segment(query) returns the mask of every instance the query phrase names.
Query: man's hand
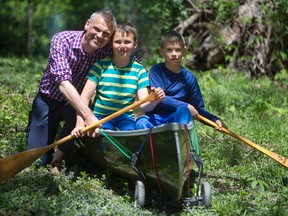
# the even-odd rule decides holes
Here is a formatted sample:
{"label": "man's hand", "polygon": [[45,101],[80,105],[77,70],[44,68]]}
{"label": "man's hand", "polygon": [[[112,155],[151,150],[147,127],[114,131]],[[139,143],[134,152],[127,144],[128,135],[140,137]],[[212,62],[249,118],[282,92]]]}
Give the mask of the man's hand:
{"label": "man's hand", "polygon": [[78,137],[83,137],[84,135],[82,132],[83,127],[84,129],[84,124],[83,126],[77,125],[76,126],[71,132],[71,134],[73,137],[80,138]]}
{"label": "man's hand", "polygon": [[[87,118],[85,122],[84,122],[83,118],[78,115],[77,117],[76,126],[73,130],[72,129],[71,135],[77,138],[82,137],[85,135],[82,131],[85,126],[88,126],[97,122],[98,121],[99,121],[93,113],[90,117],[91,118]],[[102,128],[102,123],[95,128],[93,128],[89,130],[86,132],[87,136],[94,137],[98,137],[100,134],[99,128]]]}

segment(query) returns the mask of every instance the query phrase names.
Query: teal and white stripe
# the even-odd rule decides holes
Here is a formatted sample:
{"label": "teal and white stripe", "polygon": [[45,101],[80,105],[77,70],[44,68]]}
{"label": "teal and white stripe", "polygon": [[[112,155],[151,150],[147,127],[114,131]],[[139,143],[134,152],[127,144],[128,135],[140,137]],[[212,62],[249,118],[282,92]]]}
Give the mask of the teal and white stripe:
{"label": "teal and white stripe", "polygon": [[91,68],[89,74],[88,72],[87,78],[91,80],[97,84],[96,95],[94,103],[94,108],[93,113],[99,115],[109,115],[121,109],[126,107],[134,102],[137,91],[142,88],[146,87],[150,85],[147,71],[144,66],[137,62],[131,59],[130,63],[126,67],[120,68],[113,64],[111,57],[108,57],[96,62]]}

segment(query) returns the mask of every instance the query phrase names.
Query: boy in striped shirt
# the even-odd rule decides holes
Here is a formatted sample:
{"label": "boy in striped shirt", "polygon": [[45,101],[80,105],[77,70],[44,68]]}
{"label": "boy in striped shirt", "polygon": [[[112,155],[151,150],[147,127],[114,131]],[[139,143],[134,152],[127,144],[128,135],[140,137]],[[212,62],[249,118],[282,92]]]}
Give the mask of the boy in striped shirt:
{"label": "boy in striped shirt", "polygon": [[[120,23],[117,26],[112,39],[112,46],[113,52],[112,56],[108,57],[96,62],[91,68],[87,76],[87,80],[81,95],[81,98],[86,102],[87,106],[96,90],[96,95],[93,104],[93,112],[95,115],[95,121],[99,120],[117,111],[126,107],[134,102],[136,95],[141,100],[148,96],[148,88],[150,85],[147,71],[143,65],[131,58],[133,51],[138,45],[136,28],[129,23]],[[135,126],[134,119],[131,112],[119,116],[107,122],[103,123],[102,128],[106,130],[134,130]],[[141,107],[144,113],[152,111],[157,104],[164,99],[165,95],[163,90],[160,88],[156,88],[156,100],[142,104]],[[85,125],[84,119],[79,115],[78,115],[75,129],[71,133],[76,137],[82,136],[81,131]],[[98,130],[93,129],[87,133],[91,136],[98,136]]]}

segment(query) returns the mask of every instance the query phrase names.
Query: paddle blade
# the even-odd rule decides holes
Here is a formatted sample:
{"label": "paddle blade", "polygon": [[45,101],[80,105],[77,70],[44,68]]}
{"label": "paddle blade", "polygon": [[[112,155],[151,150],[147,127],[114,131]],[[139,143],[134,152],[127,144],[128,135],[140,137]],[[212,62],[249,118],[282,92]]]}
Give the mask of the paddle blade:
{"label": "paddle blade", "polygon": [[17,174],[24,169],[29,166],[42,155],[48,151],[50,149],[44,148],[35,148],[37,149],[33,149],[22,152],[12,155],[0,159],[0,182],[6,181],[13,177],[13,176]]}
{"label": "paddle blade", "polygon": [[[223,132],[241,141],[259,151],[287,168],[288,168],[288,159],[284,157],[261,146],[252,142],[249,140],[239,135],[238,135],[223,127],[221,132]],[[200,120],[205,123],[208,124],[213,127],[217,128],[218,126],[216,123],[200,115]]]}
{"label": "paddle blade", "polygon": [[[61,139],[48,146],[27,150],[23,152],[8,156],[8,157],[0,159],[0,182],[6,181],[8,180],[33,163],[37,159],[50,150],[72,139],[73,139],[72,135],[69,135]],[[84,128],[82,131],[85,132],[102,124],[126,112],[143,103],[150,101],[155,100],[156,96],[155,91],[152,91],[147,97],[128,106],[100,120],[99,121]]]}

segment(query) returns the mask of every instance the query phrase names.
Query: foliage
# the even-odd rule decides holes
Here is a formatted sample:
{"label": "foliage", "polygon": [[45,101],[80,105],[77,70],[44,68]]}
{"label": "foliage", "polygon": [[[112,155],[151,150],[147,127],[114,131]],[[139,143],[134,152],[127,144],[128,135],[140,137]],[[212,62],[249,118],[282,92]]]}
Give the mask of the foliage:
{"label": "foliage", "polygon": [[[0,82],[1,86],[0,93],[0,137],[1,139],[0,144],[1,152],[0,156],[4,157],[3,153],[8,154],[14,152],[23,151],[26,147],[25,132],[29,111],[31,108],[31,102],[37,91],[37,86],[45,64],[44,59],[37,59],[29,60],[25,58],[20,60],[16,58],[0,58],[0,72],[1,78]],[[14,136],[10,136],[12,132]]]}
{"label": "foliage", "polygon": [[[217,187],[216,192],[220,197],[214,201],[214,205],[220,215],[276,215],[278,210],[279,215],[283,215],[287,214],[287,205],[282,203],[288,198],[284,191],[287,191],[287,171],[282,167],[258,152],[226,136],[213,133],[206,128],[202,128],[197,130],[200,135],[201,139],[200,143],[205,144],[202,148],[202,160],[206,162],[207,176],[211,176],[212,184]],[[223,69],[219,71],[211,71],[199,76],[199,84],[202,88],[205,101],[208,110],[214,110],[215,114],[221,116],[230,129],[240,135],[258,143],[263,147],[269,149],[287,157],[287,146],[285,145],[287,138],[285,126],[288,122],[287,97],[285,90],[278,82],[274,82],[266,78],[250,81],[241,75]],[[272,202],[274,207],[269,209],[268,205],[259,204],[259,203]],[[232,208],[238,205],[238,209]],[[208,150],[212,147],[213,150]]]}
{"label": "foliage", "polygon": [[[173,215],[276,215],[287,215],[288,203],[288,177],[287,170],[282,166],[266,156],[229,136],[220,133],[211,128],[196,122],[201,153],[200,157],[204,164],[204,172],[203,181],[209,182],[212,186],[212,208],[206,209],[202,207],[186,207],[182,209],[154,209],[150,207],[139,209],[133,207],[134,182],[99,168],[92,167],[87,162],[71,168],[57,176],[50,175],[48,168],[38,168],[33,165],[26,169],[10,180],[0,185],[0,215],[8,216],[13,215]],[[268,149],[288,157],[287,136],[288,112],[287,85],[265,78],[251,81],[240,73],[223,68],[217,69],[196,74],[208,110],[217,115],[227,124],[230,130]],[[0,93],[0,141],[1,157],[25,150],[25,128],[32,100],[36,93],[41,71],[45,66],[45,61],[41,59],[33,59],[1,58],[0,63],[1,86]]]}
{"label": "foliage", "polygon": [[[69,4],[70,0],[59,1],[55,0],[46,0],[36,1],[34,0],[18,1],[5,0],[1,2],[0,16],[1,20],[5,20],[5,22],[1,22],[0,35],[1,35],[0,54],[5,56],[14,55],[22,56],[27,54],[27,47],[28,33],[32,35],[33,43],[33,52],[34,56],[42,55],[46,55],[49,50],[50,36],[64,27],[63,19],[57,19],[57,17],[65,16],[65,12],[69,12]],[[29,28],[28,23],[28,16],[31,16],[32,26],[31,32],[28,32]],[[28,5],[32,11],[32,15],[28,15]]]}
{"label": "foliage", "polygon": [[[51,0],[27,0],[23,1],[11,0],[3,0],[0,9],[0,18],[6,22],[0,22],[0,55],[5,56],[15,55],[20,56],[48,56],[50,38],[57,32],[69,29],[74,30],[82,30],[86,21],[94,11],[106,7],[111,8],[118,21],[130,21],[137,27],[139,43],[136,54],[140,60],[153,64],[160,61],[157,49],[160,36],[167,30],[176,29],[183,33],[188,42],[189,50],[193,55],[189,55],[190,63],[185,65],[192,69],[196,66],[202,70],[214,68],[222,65],[234,67],[252,77],[267,75],[271,77],[283,70],[287,70],[288,27],[286,22],[288,2],[284,0],[270,1],[272,0],[256,1],[240,0],[236,1],[218,0],[209,1],[191,0],[173,0],[157,1],[129,0],[93,1],[67,0],[63,1]],[[228,36],[233,43],[227,43],[227,35],[223,36],[223,30],[231,31]],[[189,23],[188,19],[197,14],[200,15],[193,23]],[[240,15],[240,7],[245,5],[249,7],[243,10],[244,16]],[[216,55],[211,62],[208,57]],[[233,38],[235,33],[237,38]]]}
{"label": "foliage", "polygon": [[[32,171],[30,175],[26,176],[22,176],[13,183],[19,186],[14,189],[8,186],[3,190],[1,192],[1,198],[0,205],[2,209],[2,214],[7,215],[13,215],[17,212],[18,215],[84,215],[130,215],[136,215],[140,214],[151,215],[148,211],[132,208],[131,203],[127,200],[125,196],[118,196],[110,189],[105,188],[102,182],[95,178],[93,178],[83,175],[75,178],[71,172],[69,175],[52,176],[42,169]],[[9,201],[10,197],[14,197],[13,199]],[[3,210],[4,205],[6,210]]]}
{"label": "foliage", "polygon": [[[28,49],[32,49],[31,52],[34,56],[48,56],[50,39],[56,32],[66,30],[83,30],[86,21],[94,11],[107,7],[113,11],[118,21],[128,21],[133,23],[138,30],[139,48],[135,51],[139,59],[145,59],[150,58],[154,51],[157,56],[159,54],[153,48],[158,46],[160,36],[162,32],[172,28],[181,20],[187,17],[187,10],[182,0],[166,0],[161,2],[154,0],[150,1],[134,0],[95,1],[64,0],[60,2],[56,0],[49,1],[45,0],[38,1],[32,0],[28,0],[19,2],[15,0],[11,1],[3,1],[0,13],[0,18],[8,21],[0,23],[0,32],[1,38],[0,47],[0,55],[5,56],[15,55],[20,56],[25,56],[29,53]],[[31,44],[31,48],[28,47],[28,35],[30,35]],[[32,15],[28,15],[28,8],[32,10]],[[31,30],[29,30],[28,23],[30,18]],[[17,4],[17,11],[12,9],[16,8]]]}
{"label": "foliage", "polygon": [[[26,24],[22,21],[25,20],[25,2],[9,1],[1,1],[0,16],[2,21],[0,24],[0,32],[1,38],[0,42],[1,52],[2,55],[7,52],[12,52],[8,48],[12,48],[15,53],[19,52],[24,48],[25,40],[25,29],[22,27]],[[15,10],[15,9],[17,5],[18,10]],[[19,11],[24,11],[20,14]],[[13,40],[10,39],[13,38]],[[6,49],[3,48],[5,47]]]}

